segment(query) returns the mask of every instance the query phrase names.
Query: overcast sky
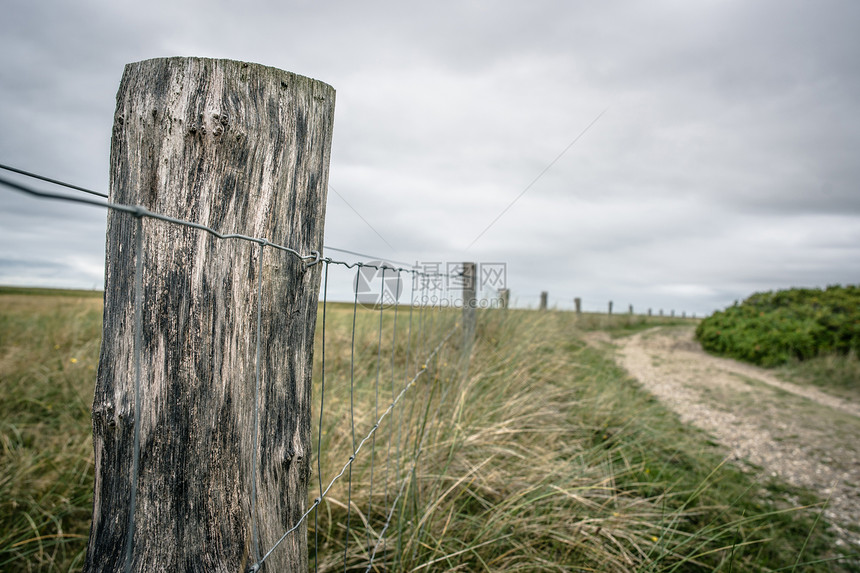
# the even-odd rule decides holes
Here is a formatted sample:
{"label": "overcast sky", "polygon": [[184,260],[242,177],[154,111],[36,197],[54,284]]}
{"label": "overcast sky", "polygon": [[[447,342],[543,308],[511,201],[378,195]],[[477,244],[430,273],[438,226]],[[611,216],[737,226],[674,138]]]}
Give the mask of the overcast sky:
{"label": "overcast sky", "polygon": [[[107,192],[110,135],[117,90],[125,63],[176,55],[235,59],[269,65],[324,81],[337,90],[325,244],[399,261],[506,262],[508,286],[519,305],[536,304],[541,290],[549,291],[551,303],[567,309],[578,295],[587,308],[661,308],[703,315],[759,290],[860,283],[860,1],[627,1],[289,2],[156,1],[131,3],[114,0],[6,0],[0,26],[0,162]],[[0,192],[0,284],[103,288],[104,210],[31,199],[2,188]]]}

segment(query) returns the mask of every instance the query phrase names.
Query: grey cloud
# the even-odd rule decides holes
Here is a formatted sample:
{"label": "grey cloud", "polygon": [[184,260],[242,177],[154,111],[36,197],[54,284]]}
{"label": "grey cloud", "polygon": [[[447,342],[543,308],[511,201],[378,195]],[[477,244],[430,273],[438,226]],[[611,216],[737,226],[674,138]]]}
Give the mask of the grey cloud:
{"label": "grey cloud", "polygon": [[[47,0],[42,3],[13,2],[0,27],[0,158],[6,162],[104,190],[114,95],[125,63],[151,57],[184,54],[255,61],[325,80],[339,90],[330,181],[376,232],[330,192],[325,244],[405,260],[505,260],[511,289],[525,300],[545,289],[567,305],[579,294],[600,309],[610,297],[619,305],[666,306],[680,300],[704,313],[756,289],[860,280],[855,271],[860,171],[854,156],[860,143],[860,80],[854,70],[860,51],[854,28],[860,6],[842,2],[677,3],[447,2],[414,6],[400,2],[252,2],[240,8],[224,1],[153,2],[136,7],[93,1],[72,3]],[[104,244],[103,213],[69,215],[64,207],[23,202],[0,190],[0,258],[33,262],[32,280],[48,280],[44,261],[98,259]],[[464,246],[521,192],[597,113],[608,108],[606,115],[468,252]],[[92,265],[72,261],[60,271],[91,287]],[[10,265],[11,272],[24,277],[28,267]]]}

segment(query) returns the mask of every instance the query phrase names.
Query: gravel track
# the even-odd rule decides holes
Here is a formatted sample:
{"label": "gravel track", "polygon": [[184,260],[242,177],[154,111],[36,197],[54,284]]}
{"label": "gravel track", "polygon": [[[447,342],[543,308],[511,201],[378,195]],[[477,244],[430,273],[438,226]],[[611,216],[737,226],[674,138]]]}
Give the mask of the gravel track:
{"label": "gravel track", "polygon": [[782,478],[792,485],[810,488],[829,501],[825,513],[836,530],[840,543],[860,547],[860,406],[812,388],[795,385],[778,379],[768,370],[705,354],[694,339],[694,327],[660,327],[612,341],[604,332],[589,335],[590,342],[615,345],[619,363],[659,399],[679,414],[682,420],[706,431],[731,450],[734,459],[751,463],[755,471]]}

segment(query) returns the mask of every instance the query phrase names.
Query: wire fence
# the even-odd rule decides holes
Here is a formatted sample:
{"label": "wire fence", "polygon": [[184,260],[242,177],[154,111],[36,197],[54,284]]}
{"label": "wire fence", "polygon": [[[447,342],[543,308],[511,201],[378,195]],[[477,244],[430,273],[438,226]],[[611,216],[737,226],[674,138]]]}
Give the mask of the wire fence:
{"label": "wire fence", "polygon": [[[324,260],[323,292],[320,341],[319,378],[316,385],[319,398],[316,439],[318,494],[300,520],[281,537],[249,570],[256,572],[277,547],[313,513],[313,552],[316,570],[319,566],[319,507],[328,497],[340,480],[346,480],[346,514],[343,538],[343,562],[345,570],[350,560],[350,540],[362,547],[360,552],[367,552],[367,571],[371,570],[408,483],[418,464],[426,432],[412,436],[404,435],[404,403],[411,396],[414,401],[423,397],[413,389],[424,378],[432,376],[435,362],[459,327],[448,312],[416,303],[414,298],[404,307],[396,304],[365,308],[355,299],[352,304],[331,310],[328,301],[329,266],[337,264],[356,268],[356,280],[363,269],[376,266]],[[351,319],[348,350],[349,360],[339,368],[326,363],[332,352],[328,328],[331,313]],[[347,435],[349,456],[338,472],[325,483],[322,462],[328,449],[322,443],[335,441],[338,433]],[[352,494],[358,456],[363,453],[366,457],[363,478],[367,490],[366,509],[362,511]],[[345,418],[333,405],[326,406],[327,397],[332,398],[331,384],[343,384],[339,390],[348,390],[346,397],[335,395],[347,413],[347,428],[337,426]],[[364,541],[353,531],[355,516],[357,512],[366,536]],[[398,339],[406,337],[405,355],[398,357]],[[369,319],[378,314],[375,345]],[[380,488],[385,502],[374,512],[374,497],[379,497]],[[399,279],[404,270],[379,267],[384,273],[390,271]],[[374,524],[373,517],[381,508],[384,522]],[[410,443],[413,453],[407,459],[402,455]],[[363,365],[367,371],[362,374],[355,371]],[[413,401],[410,417],[415,415],[416,405]],[[326,413],[335,410],[327,424]],[[399,405],[399,417],[392,414]],[[425,385],[423,398],[429,396]],[[379,465],[385,466],[381,477]],[[420,426],[427,427],[426,420]]]}
{"label": "wire fence", "polygon": [[506,289],[502,289],[507,292],[499,296],[506,299],[503,304],[509,308],[517,308],[529,310],[545,310],[574,311],[580,314],[621,316],[657,317],[691,319],[701,318],[697,313],[680,310],[671,307],[665,308],[658,306],[634,306],[633,304],[615,305],[612,300],[602,301],[597,296],[593,296],[584,303],[582,298],[578,297],[570,298],[566,296],[548,296],[547,292],[538,293],[522,292],[512,293]]}
{"label": "wire fence", "polygon": [[[429,273],[423,270],[383,263],[348,262],[331,258],[318,251],[304,253],[266,238],[220,232],[208,226],[155,213],[137,205],[122,205],[99,199],[49,192],[0,176],[0,184],[33,197],[84,204],[127,214],[135,220],[133,319],[134,424],[124,570],[131,571],[135,560],[136,510],[139,502],[137,484],[140,473],[142,412],[148,407],[142,397],[143,321],[147,303],[143,290],[145,218],[210,234],[219,240],[257,244],[256,329],[253,352],[255,361],[253,437],[250,484],[251,561],[246,570],[259,572],[288,539],[309,529],[308,543],[315,570],[360,569],[396,568],[398,556],[404,549],[402,513],[407,500],[416,504],[421,494],[416,479],[421,455],[445,398],[454,386],[463,363],[468,359],[456,334],[463,330],[462,315],[454,303],[463,274]],[[315,479],[300,519],[288,525],[278,539],[266,547],[257,522],[257,494],[261,388],[260,364],[265,351],[260,316],[264,299],[263,256],[265,249],[274,249],[296,258],[307,266],[322,265],[322,283],[317,322],[314,373],[314,437]],[[353,281],[354,299],[349,303],[328,301],[330,281]],[[100,197],[107,195],[0,164],[2,169]],[[327,534],[321,543],[322,528],[342,535]],[[357,254],[342,248],[329,250]]]}
{"label": "wire fence", "polygon": [[[123,213],[134,221],[134,248],[125,254],[134,257],[132,352],[134,420],[123,567],[127,573],[135,569],[135,537],[147,534],[137,531],[135,516],[139,501],[138,480],[141,469],[141,420],[147,407],[142,385],[143,320],[148,304],[142,282],[145,260],[145,219],[211,235],[214,240],[252,245],[247,255],[257,264],[255,291],[256,324],[245,326],[254,333],[252,353],[254,362],[252,440],[250,447],[249,501],[250,545],[246,572],[262,571],[274,554],[305,547],[314,571],[353,571],[398,570],[401,561],[418,550],[416,536],[407,532],[421,525],[419,507],[435,500],[422,498],[421,455],[438,433],[447,398],[462,379],[468,363],[466,313],[459,308],[466,303],[466,268],[450,273],[435,272],[402,263],[353,262],[327,257],[325,252],[338,252],[368,259],[376,257],[337,247],[323,247],[323,251],[302,252],[266,238],[222,232],[208,226],[156,213],[139,206],[111,203],[105,194],[0,164],[1,169],[91,195],[81,196],[49,192],[0,176],[0,185],[36,198],[78,203]],[[312,474],[295,520],[285,523],[278,535],[260,530],[258,515],[261,443],[263,381],[260,366],[267,358],[261,316],[267,291],[263,271],[263,253],[271,249],[298,260],[306,267],[322,266],[313,368],[310,444]],[[352,301],[329,301],[330,285],[351,284]]]}

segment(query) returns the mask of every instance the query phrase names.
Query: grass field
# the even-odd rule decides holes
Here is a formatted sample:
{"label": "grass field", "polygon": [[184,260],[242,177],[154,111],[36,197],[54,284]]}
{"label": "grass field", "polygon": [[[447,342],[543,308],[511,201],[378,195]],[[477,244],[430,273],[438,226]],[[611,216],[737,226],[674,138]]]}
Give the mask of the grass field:
{"label": "grass field", "polygon": [[815,386],[831,394],[860,404],[860,359],[852,353],[841,355],[832,353],[819,356],[803,361],[794,360],[776,369],[777,373],[786,380],[797,383]]}
{"label": "grass field", "polygon": [[[456,333],[431,362],[423,359],[456,319],[456,312],[415,315],[400,307],[395,332],[393,311],[383,313],[381,353],[379,312],[363,308],[356,316],[355,361],[352,357],[352,305],[331,304],[326,314],[326,401],[320,462],[325,486],[352,453],[349,385],[353,379],[355,431],[359,440],[405,381],[407,372],[428,367],[375,436],[375,449],[363,450],[354,467],[352,485],[339,480],[308,525],[312,560],[323,571],[342,570],[345,553],[349,570],[363,570],[395,498],[399,502],[373,566],[383,571],[851,571],[857,568],[839,558],[820,512],[822,500],[775,480],[760,482],[724,459],[724,452],[702,433],[684,425],[619,369],[609,355],[582,342],[583,329],[604,329],[617,336],[646,327],[649,321],[635,317],[577,317],[570,312],[479,311],[477,338],[466,373]],[[0,291],[0,571],[77,571],[82,564],[90,518],[93,468],[90,413],[101,326],[101,300],[97,292]],[[321,363],[321,328],[317,330],[316,363]],[[319,495],[314,474],[309,500]],[[351,497],[349,537],[344,526]],[[370,464],[375,467],[371,496]],[[316,367],[315,389],[322,383]]]}

